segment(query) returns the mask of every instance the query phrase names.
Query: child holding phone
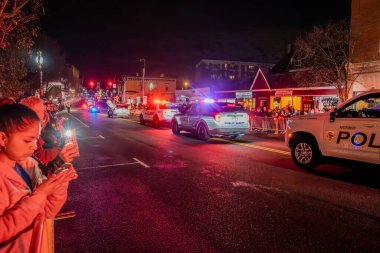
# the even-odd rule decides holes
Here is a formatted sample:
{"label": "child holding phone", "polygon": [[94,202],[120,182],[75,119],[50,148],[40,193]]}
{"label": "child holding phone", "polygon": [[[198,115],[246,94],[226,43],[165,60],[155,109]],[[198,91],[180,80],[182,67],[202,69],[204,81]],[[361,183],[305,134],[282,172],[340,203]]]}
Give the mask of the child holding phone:
{"label": "child holding phone", "polygon": [[[44,177],[36,162],[30,158],[37,147],[37,140],[39,136],[41,128],[41,124],[36,113],[27,107],[19,104],[12,104],[0,106],[0,252],[29,252],[33,231],[33,226],[37,216],[42,216],[46,218],[53,218],[59,211],[65,203],[67,196],[67,190],[69,181],[77,178],[76,172],[71,168],[58,174],[53,174],[48,178]],[[27,160],[30,166],[25,166]]]}

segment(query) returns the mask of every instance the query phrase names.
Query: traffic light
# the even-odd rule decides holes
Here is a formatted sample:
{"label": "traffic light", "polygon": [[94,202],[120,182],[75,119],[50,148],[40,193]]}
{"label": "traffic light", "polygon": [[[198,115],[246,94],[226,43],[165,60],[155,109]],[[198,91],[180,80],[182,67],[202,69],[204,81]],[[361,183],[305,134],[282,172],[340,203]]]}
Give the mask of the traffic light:
{"label": "traffic light", "polygon": [[112,88],[112,82],[110,80],[108,83],[108,87],[111,88]]}
{"label": "traffic light", "polygon": [[92,80],[90,83],[90,87],[93,88],[94,86],[94,82]]}

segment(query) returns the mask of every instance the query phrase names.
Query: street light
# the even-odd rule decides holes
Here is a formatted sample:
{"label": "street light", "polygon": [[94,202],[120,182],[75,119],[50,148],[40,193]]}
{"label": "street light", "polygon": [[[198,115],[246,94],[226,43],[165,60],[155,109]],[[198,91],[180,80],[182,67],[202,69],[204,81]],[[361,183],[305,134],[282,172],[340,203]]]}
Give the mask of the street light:
{"label": "street light", "polygon": [[42,99],[43,95],[43,87],[42,70],[42,66],[43,62],[42,51],[38,50],[40,51],[37,51],[36,63],[37,63],[40,73],[40,96]]}
{"label": "street light", "polygon": [[140,62],[143,62],[142,77],[142,105],[144,101],[144,86],[145,72],[145,68],[146,60],[144,59],[140,59]]}

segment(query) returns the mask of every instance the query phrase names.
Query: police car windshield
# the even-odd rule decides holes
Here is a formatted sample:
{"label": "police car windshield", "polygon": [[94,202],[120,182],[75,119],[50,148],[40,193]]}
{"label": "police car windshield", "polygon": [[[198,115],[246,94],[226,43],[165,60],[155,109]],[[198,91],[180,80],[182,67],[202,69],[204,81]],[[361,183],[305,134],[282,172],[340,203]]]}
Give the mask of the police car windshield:
{"label": "police car windshield", "polygon": [[244,111],[243,107],[240,105],[233,104],[229,103],[217,102],[216,103],[204,104],[205,105],[203,111],[204,109],[204,113],[213,114],[213,113],[224,112],[235,112]]}

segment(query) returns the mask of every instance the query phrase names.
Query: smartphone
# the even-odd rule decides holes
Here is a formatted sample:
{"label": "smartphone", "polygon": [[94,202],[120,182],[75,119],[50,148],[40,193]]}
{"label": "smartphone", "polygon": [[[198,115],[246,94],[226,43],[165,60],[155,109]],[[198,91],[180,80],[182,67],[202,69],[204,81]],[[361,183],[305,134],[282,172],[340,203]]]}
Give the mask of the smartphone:
{"label": "smartphone", "polygon": [[57,175],[61,173],[70,169],[71,167],[72,169],[72,164],[70,163],[64,163],[61,167],[57,169],[54,173]]}

